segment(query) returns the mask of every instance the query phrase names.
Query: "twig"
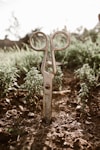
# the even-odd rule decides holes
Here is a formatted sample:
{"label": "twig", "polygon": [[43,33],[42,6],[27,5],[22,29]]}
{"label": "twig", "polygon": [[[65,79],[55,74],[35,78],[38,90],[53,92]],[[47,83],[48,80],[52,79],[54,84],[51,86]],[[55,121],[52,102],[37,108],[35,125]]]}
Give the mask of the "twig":
{"label": "twig", "polygon": [[67,93],[70,93],[72,91],[70,90],[63,90],[61,91],[53,91],[53,94],[58,95],[56,94],[63,95]]}

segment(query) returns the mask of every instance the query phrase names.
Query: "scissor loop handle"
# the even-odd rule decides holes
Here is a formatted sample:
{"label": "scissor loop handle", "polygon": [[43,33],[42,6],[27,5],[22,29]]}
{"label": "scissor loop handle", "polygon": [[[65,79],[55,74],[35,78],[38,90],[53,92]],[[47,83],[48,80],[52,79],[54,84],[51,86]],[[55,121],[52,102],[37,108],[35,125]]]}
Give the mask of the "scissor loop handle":
{"label": "scissor loop handle", "polygon": [[[51,38],[51,43],[53,50],[57,50],[57,51],[66,49],[69,45],[70,43],[70,38],[69,34],[63,31],[58,31],[54,33]],[[57,40],[57,38],[58,38],[58,39]],[[58,47],[58,45],[59,45],[59,46]]]}
{"label": "scissor loop handle", "polygon": [[42,32],[37,32],[39,31],[35,32],[31,35],[30,40],[30,44],[33,49],[37,51],[45,51],[47,49],[48,45],[48,39],[46,35]]}

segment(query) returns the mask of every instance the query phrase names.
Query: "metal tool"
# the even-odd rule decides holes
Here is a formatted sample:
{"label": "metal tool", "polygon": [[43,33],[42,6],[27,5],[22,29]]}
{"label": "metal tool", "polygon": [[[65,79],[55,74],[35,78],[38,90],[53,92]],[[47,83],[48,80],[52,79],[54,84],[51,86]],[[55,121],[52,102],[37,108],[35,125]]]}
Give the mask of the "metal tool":
{"label": "metal tool", "polygon": [[70,39],[69,34],[63,31],[58,31],[51,35],[46,35],[42,32],[35,32],[31,35],[30,39],[30,43],[32,48],[37,51],[44,51],[44,56],[41,67],[41,71],[43,76],[44,85],[43,86],[43,118],[45,119],[46,123],[50,123],[52,115],[52,81],[56,72],[56,64],[55,55],[55,51],[63,50],[67,48],[68,47],[70,43]]}

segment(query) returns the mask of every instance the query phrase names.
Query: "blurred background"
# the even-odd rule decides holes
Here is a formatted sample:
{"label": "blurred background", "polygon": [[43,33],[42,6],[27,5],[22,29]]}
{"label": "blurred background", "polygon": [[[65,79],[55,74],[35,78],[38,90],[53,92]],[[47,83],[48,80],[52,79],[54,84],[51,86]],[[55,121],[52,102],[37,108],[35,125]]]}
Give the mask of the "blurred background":
{"label": "blurred background", "polygon": [[0,19],[1,17],[0,26],[0,39],[4,39],[5,35],[8,35],[9,39],[17,39],[20,37],[22,37],[36,28],[40,28],[43,32],[49,33],[53,31],[54,30],[58,30],[63,29],[66,25],[67,30],[70,32],[76,32],[78,27],[79,28],[83,28],[92,29],[98,22],[98,15],[100,12],[100,1],[96,0],[47,0],[0,0]]}

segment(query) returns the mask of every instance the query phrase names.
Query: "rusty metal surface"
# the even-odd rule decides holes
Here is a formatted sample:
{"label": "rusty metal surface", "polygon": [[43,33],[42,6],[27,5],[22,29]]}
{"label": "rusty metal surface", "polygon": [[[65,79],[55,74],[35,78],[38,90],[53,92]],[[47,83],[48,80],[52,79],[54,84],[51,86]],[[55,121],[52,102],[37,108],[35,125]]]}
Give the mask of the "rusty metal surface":
{"label": "rusty metal surface", "polygon": [[[31,48],[32,46],[33,50],[39,51],[43,51],[44,52],[44,56],[41,67],[41,71],[43,76],[44,85],[43,86],[44,95],[43,96],[43,118],[45,119],[46,123],[50,123],[50,122],[52,115],[52,81],[56,72],[56,64],[55,55],[55,51],[58,51],[66,49],[69,45],[70,43],[70,39],[69,34],[63,31],[59,31],[49,36],[46,35],[42,32],[36,32],[31,35],[30,40]],[[65,40],[65,44],[61,46],[59,45],[61,41],[62,41],[63,44]],[[58,37],[58,41],[57,39]]]}

